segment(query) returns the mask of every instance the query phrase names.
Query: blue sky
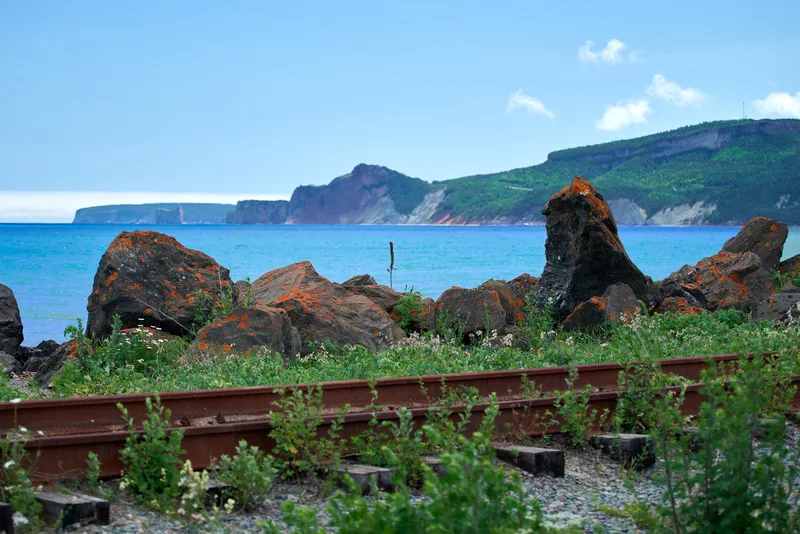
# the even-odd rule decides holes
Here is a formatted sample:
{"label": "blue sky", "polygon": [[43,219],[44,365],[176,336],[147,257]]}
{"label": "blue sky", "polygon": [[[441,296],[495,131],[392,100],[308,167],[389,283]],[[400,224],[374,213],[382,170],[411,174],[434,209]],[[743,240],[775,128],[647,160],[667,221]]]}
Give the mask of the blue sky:
{"label": "blue sky", "polygon": [[800,117],[800,38],[796,26],[800,9],[796,0],[761,2],[676,1],[668,2],[499,2],[263,1],[75,2],[0,1],[0,213],[29,190],[64,209],[55,191],[115,192],[121,202],[133,192],[159,193],[167,201],[172,193],[211,193],[221,199],[288,197],[296,185],[325,183],[362,162],[385,165],[412,176],[437,180],[531,165],[543,161],[549,151],[652,133],[702,121],[741,117],[743,104],[750,117]]}

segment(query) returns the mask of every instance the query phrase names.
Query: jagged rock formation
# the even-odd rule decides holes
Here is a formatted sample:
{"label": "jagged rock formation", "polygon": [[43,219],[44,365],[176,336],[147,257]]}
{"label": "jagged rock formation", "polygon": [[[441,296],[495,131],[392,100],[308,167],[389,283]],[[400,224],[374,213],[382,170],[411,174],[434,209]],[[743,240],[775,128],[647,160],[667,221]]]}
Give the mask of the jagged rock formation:
{"label": "jagged rock formation", "polygon": [[736,235],[725,243],[722,249],[723,252],[737,253],[748,251],[754,253],[761,259],[763,267],[770,270],[776,269],[779,265],[784,245],[788,235],[788,227],[785,223],[781,223],[767,218],[758,216],[748,221]]}
{"label": "jagged rock formation", "polygon": [[289,212],[289,201],[270,201],[244,200],[237,203],[235,210],[227,214],[226,221],[229,224],[285,224],[288,218]]}
{"label": "jagged rock formation", "polygon": [[184,215],[182,206],[170,209],[157,209],[155,215],[155,224],[174,225],[184,224]]}
{"label": "jagged rock formation", "polygon": [[627,285],[638,299],[643,300],[651,309],[659,303],[660,295],[652,283],[630,260],[619,237],[614,219],[608,204],[594,187],[587,181],[576,177],[570,185],[552,197],[542,211],[547,220],[546,263],[539,287],[539,299],[543,303],[552,298],[556,321],[562,321],[580,304],[594,297],[602,295],[610,285],[621,282]]}

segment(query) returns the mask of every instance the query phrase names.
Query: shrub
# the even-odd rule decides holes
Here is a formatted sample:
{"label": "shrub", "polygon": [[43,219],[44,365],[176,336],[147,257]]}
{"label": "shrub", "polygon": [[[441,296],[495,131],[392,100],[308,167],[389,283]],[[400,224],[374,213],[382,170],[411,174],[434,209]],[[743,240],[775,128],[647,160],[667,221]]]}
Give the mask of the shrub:
{"label": "shrub", "polygon": [[232,458],[227,455],[222,455],[217,462],[213,462],[209,469],[212,470],[216,469],[216,478],[222,483],[226,484],[230,487],[223,494],[223,499],[227,502],[233,501],[233,506],[239,509],[247,511],[255,509],[261,500],[265,498],[272,488],[276,473],[272,463],[272,458],[268,456],[256,446],[248,446],[247,441],[240,441],[236,450],[236,455]]}
{"label": "shrub", "polygon": [[134,421],[121,403],[117,405],[125,421],[129,435],[120,454],[125,469],[120,489],[127,489],[133,497],[143,503],[158,509],[168,509],[179,494],[180,471],[181,467],[180,455],[186,453],[181,447],[184,430],[169,430],[170,411],[162,407],[159,398],[156,394],[154,403],[150,397],[146,399],[147,418],[143,423],[143,431],[139,433],[135,431]]}
{"label": "shrub", "polygon": [[[733,375],[720,377],[714,368],[704,372],[702,379],[704,398],[696,423],[697,435],[693,443],[679,433],[683,420],[680,413],[681,395],[669,395],[657,402],[656,454],[663,459],[666,489],[665,502],[659,509],[663,526],[656,530],[668,532],[728,532],[732,533],[795,532],[800,525],[800,498],[794,488],[800,474],[796,453],[785,442],[785,425],[782,416],[765,425],[765,435],[757,442],[756,431],[761,424],[759,417],[785,405],[785,382],[774,374],[783,372],[757,355],[751,361],[744,357],[739,361],[739,370]],[[696,454],[691,453],[693,444],[698,450]],[[790,396],[794,394],[793,388],[788,388]]]}
{"label": "shrub", "polygon": [[31,480],[31,476],[35,461],[26,467],[29,462],[29,457],[23,445],[28,436],[26,428],[18,428],[20,437],[16,438],[7,435],[0,437],[0,481],[0,502],[4,502],[12,505],[14,512],[13,519],[15,527],[19,532],[40,532],[42,525],[40,518],[42,507],[35,497],[35,489]]}
{"label": "shrub", "polygon": [[564,392],[558,391],[553,391],[555,414],[548,412],[550,417],[548,425],[560,426],[560,430],[568,436],[571,446],[576,447],[584,444],[589,432],[598,419],[597,409],[589,409],[589,401],[592,390],[592,386],[588,384],[582,389],[576,389],[574,385],[578,372],[572,367],[566,380],[567,388]]}
{"label": "shrub", "polygon": [[287,391],[281,388],[275,391],[281,398],[274,403],[281,410],[269,412],[271,428],[269,435],[276,443],[273,452],[279,470],[284,477],[315,474],[315,471],[335,468],[339,463],[345,444],[344,440],[340,440],[338,435],[345,415],[349,409],[349,405],[345,405],[341,408],[338,418],[331,422],[326,437],[319,437],[318,430],[323,422],[322,414],[323,408],[321,386],[311,386],[306,392],[298,388]]}
{"label": "shrub", "polygon": [[398,316],[397,323],[408,335],[414,332],[420,332],[422,328],[421,320],[424,314],[424,307],[421,293],[412,289],[402,296],[394,309]]}

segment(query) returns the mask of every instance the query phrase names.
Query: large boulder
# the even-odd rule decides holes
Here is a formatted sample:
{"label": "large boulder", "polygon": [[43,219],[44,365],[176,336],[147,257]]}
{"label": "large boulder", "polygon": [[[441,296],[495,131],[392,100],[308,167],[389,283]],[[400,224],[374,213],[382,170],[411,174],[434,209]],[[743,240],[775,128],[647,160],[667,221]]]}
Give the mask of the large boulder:
{"label": "large boulder", "polygon": [[659,302],[660,294],[652,283],[630,260],[619,238],[615,221],[608,204],[601,195],[588,181],[576,177],[570,185],[551,197],[541,212],[546,216],[547,239],[545,244],[546,262],[539,289],[539,301],[544,302],[552,298],[554,318],[560,322],[580,304],[603,293],[607,287],[616,283],[624,283],[630,287],[637,299],[642,299],[651,310]]}
{"label": "large boulder", "polygon": [[501,303],[500,296],[497,291],[485,289],[467,289],[459,287],[454,287],[445,291],[436,301],[435,318],[436,327],[448,328],[462,336],[462,340],[466,342],[470,341],[470,335],[477,336],[479,332],[489,336],[493,330],[502,335],[505,331],[507,323],[506,313]]}
{"label": "large boulder", "polygon": [[497,292],[502,307],[506,314],[506,325],[513,326],[522,323],[525,318],[525,294],[521,291],[517,285],[511,283],[498,280],[489,280],[477,288]]}
{"label": "large boulder", "polygon": [[737,235],[727,241],[722,248],[722,252],[734,253],[751,252],[757,255],[761,259],[763,267],[771,271],[778,267],[783,251],[784,244],[788,235],[788,225],[765,217],[758,216],[749,220],[741,229]]}
{"label": "large boulder", "polygon": [[32,360],[39,359],[46,359],[59,348],[60,344],[53,340],[46,340],[41,342],[35,347],[20,347],[17,359],[24,364]]}
{"label": "large boulder", "polygon": [[663,284],[674,283],[685,285],[692,284],[698,287],[707,301],[706,308],[711,311],[727,309],[736,309],[747,312],[755,311],[758,303],[774,293],[774,289],[770,272],[762,266],[761,258],[756,254],[749,252],[735,253],[722,252],[702,260],[694,267],[685,266],[665,279]]}
{"label": "large boulder", "polygon": [[342,286],[349,287],[364,286],[373,285],[377,285],[376,279],[372,276],[368,274],[354,276],[342,283]]}
{"label": "large boulder", "polygon": [[565,318],[562,326],[565,331],[578,331],[591,332],[602,328],[612,321],[629,322],[636,316],[641,314],[641,309],[635,294],[630,287],[622,283],[617,283],[608,287],[601,296],[593,297],[577,306],[572,313]]}
{"label": "large boulder", "polygon": [[367,298],[331,282],[317,273],[309,261],[303,261],[264,274],[252,284],[251,293],[253,299],[262,306],[280,308],[286,311],[293,325],[298,331],[303,342],[318,344],[328,341],[336,345],[361,345],[370,350],[377,351],[387,348],[394,342],[405,337],[403,330],[393,321],[385,310]]}
{"label": "large boulder", "polygon": [[286,359],[294,359],[301,351],[300,335],[292,325],[290,319],[285,310],[257,305],[249,308],[238,308],[201,329],[189,350],[196,354],[226,355],[231,354],[248,354],[266,349],[271,352],[281,354]]}
{"label": "large boulder", "polygon": [[20,346],[23,340],[23,327],[20,315],[17,301],[12,290],[4,285],[0,284],[0,351],[4,352],[13,357],[18,356]]}
{"label": "large boulder", "polygon": [[190,332],[197,317],[205,313],[209,302],[217,299],[223,290],[231,285],[230,272],[204,253],[186,248],[171,236],[151,231],[123,232],[112,242],[103,256],[94,279],[93,293],[89,296],[87,334],[91,337],[103,338],[111,332],[112,317],[116,314],[120,316],[123,328],[132,328],[140,325],[143,318],[145,324],[176,335],[184,335]]}

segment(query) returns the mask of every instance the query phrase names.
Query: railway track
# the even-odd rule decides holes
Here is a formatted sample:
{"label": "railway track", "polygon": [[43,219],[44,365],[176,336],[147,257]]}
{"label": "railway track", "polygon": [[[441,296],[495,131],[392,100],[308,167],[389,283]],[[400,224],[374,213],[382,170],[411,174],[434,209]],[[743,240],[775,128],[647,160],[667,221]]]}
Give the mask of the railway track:
{"label": "railway track", "polygon": [[[105,423],[82,426],[79,421],[62,420],[56,433],[40,436],[32,424],[27,428],[36,436],[25,443],[26,449],[36,457],[35,479],[40,482],[68,479],[80,475],[85,469],[88,452],[97,454],[105,477],[119,476],[122,466],[118,454],[129,432],[119,429],[120,416],[115,403],[121,401],[138,421],[143,417],[145,395],[127,395],[114,397],[20,402],[13,405],[31,421],[50,422],[52,414],[38,417],[29,404],[65,414],[92,416],[91,406],[101,407],[114,406],[115,428],[109,429]],[[226,413],[246,419],[212,424],[193,424],[184,428],[183,447],[196,469],[206,467],[213,458],[232,453],[240,440],[270,451],[275,445],[269,436],[270,424],[267,417],[272,401],[278,398],[274,388],[246,388],[233,390],[169,393],[161,395],[162,403],[174,411],[176,407],[195,410],[192,414]],[[389,421],[398,419],[397,406],[408,406],[417,427],[424,425],[429,408],[428,398],[435,398],[443,381],[450,387],[467,386],[476,388],[483,397],[495,392],[506,399],[522,392],[522,376],[526,376],[547,392],[562,389],[568,373],[564,367],[379,380],[376,385],[379,404],[392,407],[377,412],[378,421]],[[512,428],[517,436],[536,436],[559,431],[558,425],[546,425],[548,411],[553,411],[555,397],[545,396],[541,398],[501,400],[495,426],[500,434]],[[578,387],[591,383],[597,391],[589,396],[589,409],[613,411],[617,402],[616,379],[621,367],[615,364],[578,366]],[[362,400],[364,406],[372,399],[369,381],[322,383],[323,399],[327,407],[342,406],[348,398],[353,405]],[[683,358],[662,361],[662,371],[696,380],[708,363],[708,358]],[[345,415],[340,438],[353,437],[368,429],[373,415],[371,411],[355,410]],[[695,415],[703,399],[700,384],[686,386],[684,415]],[[471,408],[468,432],[477,428],[488,405],[479,403]],[[327,415],[318,429],[322,436],[336,419],[337,415]],[[451,418],[455,419],[470,408],[463,405],[450,406]],[[733,363],[738,357],[733,354],[713,357],[716,363]],[[236,410],[231,399],[247,399],[246,408]],[[792,403],[794,411],[800,409],[800,387]],[[428,388],[427,397],[421,393],[420,382]],[[793,384],[800,386],[800,374],[792,378]],[[225,403],[208,405],[219,398],[228,399]],[[132,408],[142,403],[136,416]],[[186,413],[173,414],[174,421]],[[64,431],[78,428],[77,433]]]}
{"label": "railway track", "polygon": [[[372,401],[371,381],[359,380],[312,384],[171,392],[159,394],[162,404],[171,411],[173,424],[193,426],[198,420],[240,418],[266,416],[280,397],[276,390],[282,388],[298,388],[303,390],[319,385],[322,390],[324,406],[334,409],[348,404],[355,408],[366,406]],[[35,433],[40,431],[48,436],[100,433],[122,429],[122,421],[117,404],[122,403],[137,422],[145,417],[145,400],[153,394],[127,394],[123,395],[22,401],[18,403],[0,402],[0,435],[21,426]],[[442,383],[452,389],[475,388],[482,397],[495,391],[499,396],[512,397],[522,395],[524,376],[546,393],[564,389],[569,370],[565,367],[543,368],[379,379],[374,382],[380,404],[388,406],[410,406],[425,405],[442,395]],[[616,389],[618,373],[624,368],[616,362],[575,366],[578,372],[577,388],[589,383],[601,392]],[[659,360],[662,371],[667,374],[675,374],[696,381],[708,363],[708,356]],[[737,354],[713,356],[715,362],[729,363],[738,360]]]}

